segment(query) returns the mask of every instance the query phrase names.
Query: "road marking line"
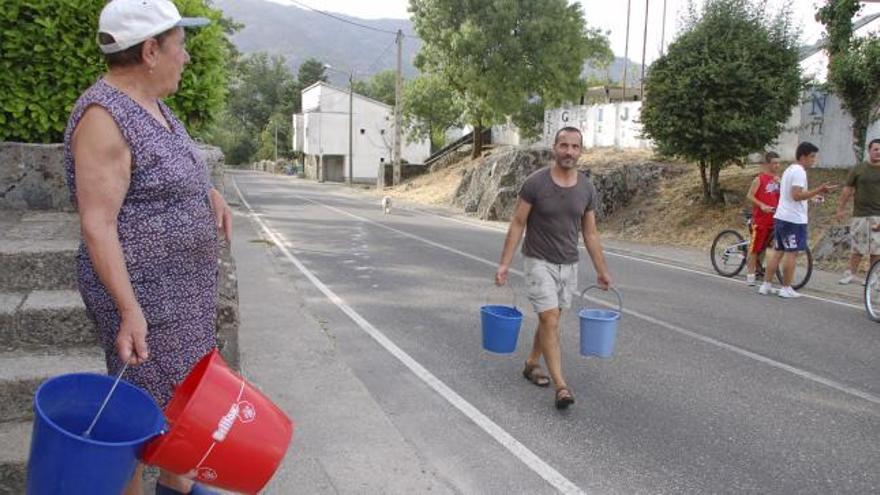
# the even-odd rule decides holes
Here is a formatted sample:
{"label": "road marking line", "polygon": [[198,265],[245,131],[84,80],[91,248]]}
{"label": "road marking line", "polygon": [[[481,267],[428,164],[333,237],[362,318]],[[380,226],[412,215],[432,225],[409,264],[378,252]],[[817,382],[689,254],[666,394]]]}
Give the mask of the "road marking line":
{"label": "road marking line", "polygon": [[[842,383],[778,361],[754,352],[698,333],[684,328],[632,310],[624,309],[623,313],[627,314],[691,338],[713,345],[767,365],[793,374],[799,377],[828,387],[847,394],[880,405],[880,396],[856,389]],[[302,196],[298,197],[319,206],[364,222],[372,224],[396,233],[447,251],[496,268],[497,263],[395,228],[323,203]],[[608,302],[589,296],[583,296],[588,300],[605,305],[611,306]],[[520,276],[524,276],[523,272],[512,268],[510,272]]]}
{"label": "road marking line", "polygon": [[[724,280],[740,285],[740,281],[731,277],[724,277],[715,273],[689,268],[639,257],[615,251],[615,248],[606,248],[604,250],[606,254],[612,256],[680,271],[691,273],[710,278]],[[507,229],[473,221],[464,220],[453,217],[445,216],[411,207],[400,207],[400,209],[421,214],[427,216],[431,216],[481,229],[499,232],[506,233]],[[862,311],[864,309],[862,306],[838,300],[812,295],[801,291],[802,296],[811,299],[825,302]],[[585,248],[579,244],[579,249],[586,253]]]}
{"label": "road marking line", "polygon": [[300,262],[287,248],[278,234],[268,227],[267,223],[255,213],[245,198],[233,176],[232,183],[242,203],[247,209],[252,220],[258,224],[269,239],[273,241],[286,258],[318,289],[365,332],[415,374],[419,378],[536,473],[561,493],[574,495],[585,494],[585,492],[544,461],[524,445],[435,376],[373,326],[328,287]]}

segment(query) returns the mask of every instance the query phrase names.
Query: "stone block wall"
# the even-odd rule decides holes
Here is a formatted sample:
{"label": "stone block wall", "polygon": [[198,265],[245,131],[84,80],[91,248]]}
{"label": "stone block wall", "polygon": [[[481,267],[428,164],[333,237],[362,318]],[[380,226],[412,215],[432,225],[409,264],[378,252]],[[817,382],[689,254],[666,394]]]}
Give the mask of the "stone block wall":
{"label": "stone block wall", "polygon": [[68,211],[73,210],[69,197],[64,175],[63,148],[62,144],[29,144],[9,142],[0,142],[0,209]]}
{"label": "stone block wall", "polygon": [[[63,144],[31,144],[0,142],[0,210],[20,210],[73,211],[64,175],[63,154]],[[229,250],[229,246],[224,243],[219,253],[219,296],[217,316],[218,343],[224,357],[231,366],[237,367],[239,361],[238,340],[239,317],[237,283],[234,260]],[[206,163],[206,173],[214,186],[222,193],[224,189],[223,175],[225,166],[225,157],[219,148],[207,145],[198,145]],[[50,282],[35,280],[33,286],[42,286]]]}
{"label": "stone block wall", "polygon": [[[401,168],[401,181],[403,181],[423,174],[428,171],[428,167],[420,164],[403,164]],[[385,164],[384,178],[385,186],[389,187],[393,185],[393,164]]]}
{"label": "stone block wall", "polygon": [[[465,171],[453,198],[453,204],[486,220],[509,220],[513,214],[519,191],[526,178],[535,171],[550,164],[552,159],[552,151],[547,148],[498,148]],[[655,189],[661,177],[681,172],[676,168],[656,161],[613,168],[583,171],[591,178],[597,192],[597,219],[603,219],[632,202],[639,195]]]}

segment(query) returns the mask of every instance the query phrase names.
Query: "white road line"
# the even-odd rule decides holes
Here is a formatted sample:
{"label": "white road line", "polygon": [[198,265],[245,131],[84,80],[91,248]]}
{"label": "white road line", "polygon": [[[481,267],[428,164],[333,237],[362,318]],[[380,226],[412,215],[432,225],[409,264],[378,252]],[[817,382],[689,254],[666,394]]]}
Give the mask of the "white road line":
{"label": "white road line", "polygon": [[232,176],[232,183],[242,203],[247,208],[250,218],[259,225],[267,237],[272,240],[288,260],[318,289],[365,332],[415,374],[419,378],[536,473],[560,492],[566,494],[585,494],[584,491],[548,464],[510,434],[440,380],[389,339],[338,296],[309,270],[288,250],[278,234],[271,229],[262,218],[256,215]]}
{"label": "white road line", "polygon": [[[729,277],[723,277],[718,274],[652,260],[618,252],[613,248],[606,247],[605,250],[606,255],[666,268],[689,273],[742,285],[742,281]],[[441,215],[411,207],[400,207],[408,211],[418,213],[427,216],[435,217],[452,222],[458,223],[485,230],[505,233],[506,229],[501,227],[497,227],[474,221],[470,221]],[[833,299],[826,298],[801,292],[802,296],[811,299],[841,306],[856,309],[860,311],[865,310],[862,306]],[[586,252],[584,246],[578,246],[581,251]]]}
{"label": "white road line", "polygon": [[[698,333],[684,328],[632,310],[624,309],[624,313],[662,327],[680,334],[729,351],[805,379],[828,387],[844,393],[880,405],[880,397],[868,392],[862,391],[841,383],[784,363],[748,350]],[[346,211],[302,196],[297,196],[306,201],[346,216],[368,223],[441,249],[496,268],[497,263],[398,229]],[[604,301],[586,295],[585,299],[602,304],[610,305]],[[525,275],[520,271],[511,268],[510,272],[521,276]]]}

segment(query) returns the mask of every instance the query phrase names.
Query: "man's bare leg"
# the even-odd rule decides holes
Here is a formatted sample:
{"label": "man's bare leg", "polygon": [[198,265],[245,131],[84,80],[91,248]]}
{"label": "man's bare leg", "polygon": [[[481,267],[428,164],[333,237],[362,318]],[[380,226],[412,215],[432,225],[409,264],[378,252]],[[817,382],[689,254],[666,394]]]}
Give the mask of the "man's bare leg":
{"label": "man's bare leg", "polygon": [[563,387],[567,387],[562,371],[561,360],[561,352],[559,338],[559,332],[560,310],[556,308],[539,313],[539,322],[537,336],[540,343],[541,352],[547,365],[549,374],[557,389]]}

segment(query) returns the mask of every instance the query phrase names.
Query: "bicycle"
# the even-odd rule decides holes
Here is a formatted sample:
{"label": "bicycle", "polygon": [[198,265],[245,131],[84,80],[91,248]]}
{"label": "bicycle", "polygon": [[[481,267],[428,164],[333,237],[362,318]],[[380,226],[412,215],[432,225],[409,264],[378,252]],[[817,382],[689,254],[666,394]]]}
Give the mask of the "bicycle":
{"label": "bicycle", "polygon": [[880,260],[872,264],[866,276],[864,290],[864,304],[868,317],[875,322],[880,322]]}
{"label": "bicycle", "polygon": [[[718,274],[725,277],[733,277],[739,274],[747,263],[749,240],[733,229],[726,229],[718,233],[712,243],[710,254],[711,263]],[[792,286],[796,290],[805,286],[811,277],[813,268],[813,258],[808,246],[803,256],[798,256]],[[756,273],[757,278],[763,276],[764,270],[761,256],[759,256]],[[781,266],[776,269],[776,277],[781,285],[783,278]],[[751,215],[746,215],[746,222],[749,233],[751,225]],[[878,300],[878,315],[880,315],[880,300]],[[878,278],[880,278],[880,268],[878,268]]]}

